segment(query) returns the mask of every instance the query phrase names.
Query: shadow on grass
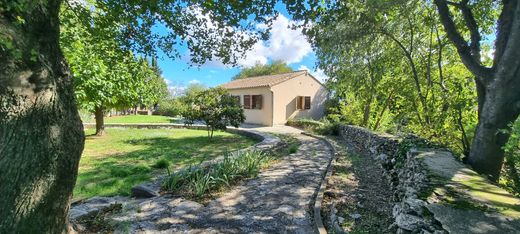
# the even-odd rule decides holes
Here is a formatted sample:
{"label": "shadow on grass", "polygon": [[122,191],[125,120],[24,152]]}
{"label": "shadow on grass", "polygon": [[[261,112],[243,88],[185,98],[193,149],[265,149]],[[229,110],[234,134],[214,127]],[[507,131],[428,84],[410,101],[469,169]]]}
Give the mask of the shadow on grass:
{"label": "shadow on grass", "polygon": [[[92,156],[85,158],[77,180],[74,193],[75,199],[79,199],[98,196],[129,195],[132,187],[137,184],[141,183],[161,174],[166,174],[166,169],[155,169],[154,166],[159,160],[169,162],[170,168],[174,170],[192,164],[197,164],[206,160],[217,157],[227,152],[251,145],[251,140],[245,139],[241,136],[233,135],[224,136],[216,135],[211,140],[204,136],[188,136],[180,138],[158,137],[123,140],[119,142],[128,147],[140,146],[140,149],[124,153],[120,153],[98,156]],[[93,140],[101,140],[104,138],[93,135],[89,135],[86,139]],[[107,149],[119,147],[108,144],[105,146]]]}

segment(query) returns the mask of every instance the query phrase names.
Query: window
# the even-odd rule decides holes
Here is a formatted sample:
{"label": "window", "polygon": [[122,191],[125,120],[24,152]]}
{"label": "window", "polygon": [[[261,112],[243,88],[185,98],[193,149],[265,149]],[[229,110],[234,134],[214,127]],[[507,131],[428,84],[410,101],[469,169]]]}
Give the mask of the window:
{"label": "window", "polygon": [[298,96],[296,99],[296,107],[298,110],[309,109],[311,108],[311,97],[309,96]]}
{"label": "window", "polygon": [[252,109],[262,109],[262,95],[252,95]]}
{"label": "window", "polygon": [[246,109],[251,109],[251,95],[244,95],[244,99],[243,97],[244,101],[243,108]]}
{"label": "window", "polygon": [[305,96],[305,97],[304,101],[305,99],[304,109],[310,109],[311,107],[311,97],[309,96]]}

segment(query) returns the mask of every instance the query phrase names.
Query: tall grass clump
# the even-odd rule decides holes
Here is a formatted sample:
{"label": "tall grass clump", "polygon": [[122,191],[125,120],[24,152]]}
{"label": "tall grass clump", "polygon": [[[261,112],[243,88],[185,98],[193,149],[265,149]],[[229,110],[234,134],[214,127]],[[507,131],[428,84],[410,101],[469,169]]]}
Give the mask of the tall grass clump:
{"label": "tall grass clump", "polygon": [[269,160],[268,156],[258,151],[245,151],[236,153],[236,155],[226,154],[223,160],[205,167],[200,166],[191,166],[178,172],[170,174],[163,183],[162,188],[165,191],[184,196],[190,197],[201,198],[213,191],[218,191],[224,187],[229,186],[238,181],[244,179],[256,177],[261,169]]}

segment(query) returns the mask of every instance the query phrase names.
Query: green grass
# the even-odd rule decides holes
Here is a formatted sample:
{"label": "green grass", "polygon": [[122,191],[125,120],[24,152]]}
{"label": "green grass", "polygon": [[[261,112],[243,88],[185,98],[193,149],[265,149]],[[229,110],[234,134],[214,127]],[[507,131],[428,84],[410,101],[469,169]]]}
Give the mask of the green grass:
{"label": "green grass", "polygon": [[167,174],[167,166],[173,170],[219,156],[231,151],[249,146],[255,143],[254,139],[225,132],[216,132],[212,140],[207,139],[207,132],[202,130],[180,129],[106,129],[106,134],[101,137],[93,136],[94,130],[89,128],[86,132],[87,136],[85,147],[80,163],[78,178],[74,191],[74,199],[79,199],[97,196],[129,195],[131,187],[148,180],[159,174]]}

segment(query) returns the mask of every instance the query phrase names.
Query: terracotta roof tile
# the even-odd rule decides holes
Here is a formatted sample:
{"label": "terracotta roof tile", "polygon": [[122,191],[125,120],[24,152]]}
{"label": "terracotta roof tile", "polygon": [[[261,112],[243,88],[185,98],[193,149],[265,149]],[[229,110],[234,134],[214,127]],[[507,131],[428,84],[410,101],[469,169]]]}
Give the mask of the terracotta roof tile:
{"label": "terracotta roof tile", "polygon": [[277,84],[281,83],[290,79],[301,75],[306,74],[307,71],[303,70],[304,71],[298,71],[287,73],[272,75],[259,76],[255,77],[240,79],[235,80],[228,82],[220,86],[226,89],[239,89],[244,88],[267,87],[271,87]]}

